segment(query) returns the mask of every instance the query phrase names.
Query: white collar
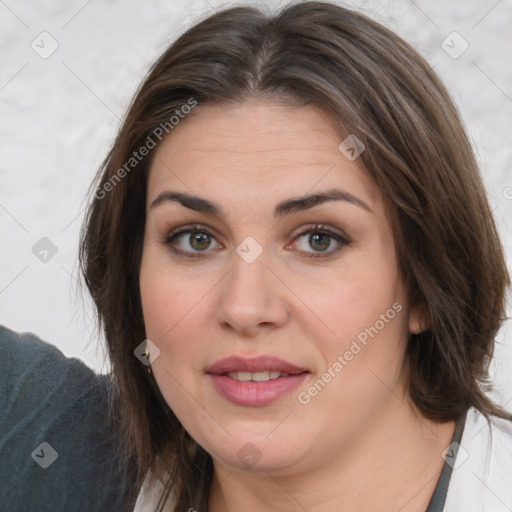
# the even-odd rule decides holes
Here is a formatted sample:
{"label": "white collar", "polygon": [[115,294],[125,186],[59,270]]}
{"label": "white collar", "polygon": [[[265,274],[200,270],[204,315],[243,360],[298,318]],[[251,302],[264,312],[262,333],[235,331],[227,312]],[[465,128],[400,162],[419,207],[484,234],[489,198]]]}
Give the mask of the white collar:
{"label": "white collar", "polygon": [[454,462],[453,469],[443,512],[459,512],[463,511],[480,512],[512,512],[512,422],[493,417],[488,420],[472,407],[467,414],[464,430],[457,456]]}

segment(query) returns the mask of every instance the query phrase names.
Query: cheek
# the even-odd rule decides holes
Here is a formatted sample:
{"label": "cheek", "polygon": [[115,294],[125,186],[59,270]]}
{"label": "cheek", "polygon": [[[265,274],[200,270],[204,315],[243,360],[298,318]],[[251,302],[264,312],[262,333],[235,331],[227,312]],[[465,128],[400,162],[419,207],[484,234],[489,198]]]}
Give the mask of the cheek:
{"label": "cheek", "polygon": [[[352,260],[345,259],[346,265],[331,283],[322,294],[320,286],[316,293],[319,314],[331,331],[317,341],[317,347],[322,353],[323,365],[321,379],[330,383],[324,387],[320,382],[315,389],[305,388],[304,402],[322,392],[314,407],[319,417],[333,408],[324,406],[329,403],[343,416],[347,411],[357,412],[362,418],[370,414],[390,397],[390,390],[400,386],[403,378],[401,369],[408,336],[407,299],[405,288],[393,259],[372,256],[368,254]],[[346,428],[351,429],[348,421]],[[313,381],[308,384],[315,386]]]}
{"label": "cheek", "polygon": [[315,376],[301,390],[299,401],[306,406],[304,410],[320,424],[328,425],[325,432],[337,439],[348,439],[382,407],[400,396],[404,378],[402,366],[407,339],[406,307],[399,289],[373,284],[365,281],[358,284],[348,285],[335,296],[325,320],[335,332],[335,336],[324,336],[322,340],[317,340],[317,348],[322,355],[323,365]]}
{"label": "cheek", "polygon": [[398,277],[388,273],[386,278],[367,272],[360,275],[358,280],[348,283],[346,287],[338,292],[326,320],[336,333],[335,340],[323,345],[326,368],[336,375],[335,383],[326,394],[325,399],[337,403],[341,410],[360,410],[363,415],[365,408],[370,411],[389,395],[389,390],[400,386],[403,376],[401,371],[408,335],[407,308],[405,291]]}
{"label": "cheek", "polygon": [[160,250],[149,244],[144,249],[139,280],[142,306],[147,337],[151,339],[151,335],[163,342],[167,339],[173,337],[173,333],[186,323],[193,327],[197,324],[190,321],[190,317],[201,318],[201,301],[205,296],[211,286],[209,277],[191,269],[177,269],[170,265],[168,257]]}
{"label": "cheek", "polygon": [[140,275],[140,289],[143,314],[147,337],[157,345],[168,364],[176,365],[186,356],[186,352],[192,352],[194,348],[195,331],[200,329],[201,311],[201,303],[199,299],[205,292],[203,282],[199,279],[185,279],[166,265],[159,264],[158,260],[152,257],[151,251],[147,251],[143,257]]}
{"label": "cheek", "polygon": [[146,336],[160,349],[160,356],[152,363],[152,370],[159,388],[167,403],[180,419],[186,419],[197,413],[197,403],[191,397],[200,395],[199,387],[204,375],[205,358],[211,348],[214,332],[211,318],[216,307],[212,302],[212,297],[222,275],[206,266],[202,269],[192,266],[171,265],[168,258],[161,251],[149,246],[143,254],[139,281]]}
{"label": "cheek", "polygon": [[177,273],[158,267],[149,257],[141,262],[140,289],[146,335],[160,350],[159,357],[155,359],[152,365],[152,371],[159,388],[169,407],[181,418],[187,418],[194,413],[196,405],[190,398],[194,393],[196,371],[200,372],[199,362],[203,351],[196,340],[200,340],[201,322],[205,315],[201,308],[202,304],[198,299],[202,293],[200,280],[184,280],[177,277]]}
{"label": "cheek", "polygon": [[[341,350],[360,334],[363,339],[365,332],[377,324],[377,328],[391,338],[399,339],[407,325],[406,312],[406,294],[397,268],[386,260],[358,257],[351,261],[346,261],[342,269],[329,279],[317,282],[314,288],[309,287],[309,296],[311,307],[329,328],[331,336],[326,335],[324,338],[330,350]],[[401,314],[397,314],[397,309],[401,309]]]}

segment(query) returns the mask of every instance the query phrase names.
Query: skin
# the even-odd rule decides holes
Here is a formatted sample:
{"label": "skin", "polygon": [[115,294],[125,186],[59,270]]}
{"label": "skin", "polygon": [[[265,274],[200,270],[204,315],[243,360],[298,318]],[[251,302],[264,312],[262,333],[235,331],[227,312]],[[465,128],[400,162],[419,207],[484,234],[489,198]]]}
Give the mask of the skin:
{"label": "skin", "polygon": [[[140,287],[147,337],[157,345],[161,353],[152,364],[153,374],[165,399],[192,437],[212,455],[215,469],[209,511],[278,511],[371,510],[411,512],[425,511],[445,460],[440,456],[453,437],[454,423],[438,424],[425,420],[409,399],[402,362],[409,333],[426,327],[420,311],[409,307],[407,292],[398,268],[393,235],[382,197],[360,160],[350,161],[337,149],[343,139],[326,114],[310,106],[297,108],[249,102],[228,107],[199,106],[171,132],[157,149],[149,172],[146,227],[140,277]],[[310,374],[297,389],[268,406],[252,407],[235,405],[218,394],[205,371],[213,362],[231,355],[253,356],[272,355],[308,369]],[[306,405],[298,400],[299,393],[307,391],[344,354],[364,329],[374,325],[395,303],[401,308],[347,364]],[[363,201],[371,211],[347,201],[328,201],[307,210],[293,212],[280,219],[274,217],[274,206],[287,199],[333,189],[343,190]],[[152,201],[168,189],[212,200],[225,210],[225,217],[195,211],[171,200],[151,208]],[[198,223],[212,235],[199,243],[188,233],[165,245],[173,229]],[[250,235],[264,251],[250,264],[237,254],[236,247]],[[341,243],[328,236],[312,242],[308,232],[317,224],[342,235],[349,243]],[[236,454],[249,442],[260,459],[249,468]],[[192,258],[172,252],[171,247],[199,256]]]}

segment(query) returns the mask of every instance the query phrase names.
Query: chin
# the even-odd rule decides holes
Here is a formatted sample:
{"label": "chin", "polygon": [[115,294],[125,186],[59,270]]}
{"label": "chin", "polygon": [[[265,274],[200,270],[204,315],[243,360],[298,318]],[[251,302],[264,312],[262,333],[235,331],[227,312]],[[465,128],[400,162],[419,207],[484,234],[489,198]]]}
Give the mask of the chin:
{"label": "chin", "polygon": [[304,463],[307,454],[305,447],[304,436],[296,435],[276,435],[274,439],[260,433],[252,435],[238,435],[221,444],[213,443],[204,443],[205,448],[216,461],[233,469],[245,471],[281,473],[285,474],[292,468],[297,471]]}

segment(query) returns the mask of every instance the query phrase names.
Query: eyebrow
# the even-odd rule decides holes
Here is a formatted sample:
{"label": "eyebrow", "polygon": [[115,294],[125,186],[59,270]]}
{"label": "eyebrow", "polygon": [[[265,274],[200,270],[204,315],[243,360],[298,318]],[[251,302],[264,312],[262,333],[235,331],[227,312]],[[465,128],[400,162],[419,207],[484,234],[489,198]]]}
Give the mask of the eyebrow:
{"label": "eyebrow", "polygon": [[[332,201],[344,201],[359,207],[371,213],[372,211],[366,202],[350,193],[339,189],[332,189],[327,191],[284,200],[277,205],[274,210],[274,216],[278,218],[294,213],[307,210],[324,203]],[[167,190],[159,194],[151,203],[150,208],[151,209],[168,202],[178,202],[183,206],[192,210],[221,217],[225,217],[225,213],[221,206],[216,203],[209,200],[185,193]]]}

